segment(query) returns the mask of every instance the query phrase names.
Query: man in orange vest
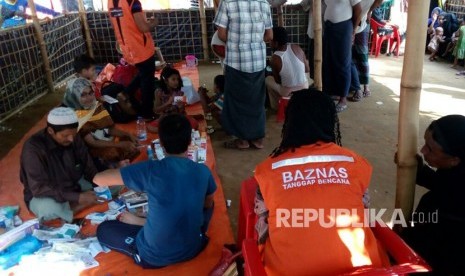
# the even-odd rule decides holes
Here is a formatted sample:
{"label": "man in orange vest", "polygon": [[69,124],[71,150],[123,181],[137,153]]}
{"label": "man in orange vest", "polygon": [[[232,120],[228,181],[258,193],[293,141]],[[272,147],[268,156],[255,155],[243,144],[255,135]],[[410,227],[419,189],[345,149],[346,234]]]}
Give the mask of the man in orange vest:
{"label": "man in orange vest", "polygon": [[108,0],[108,7],[110,19],[113,26],[118,44],[120,46],[124,59],[130,64],[136,66],[139,72],[132,82],[126,89],[128,93],[132,93],[136,87],[140,87],[142,96],[140,105],[134,104],[140,116],[151,119],[153,115],[154,89],[155,58],[155,49],[154,42],[150,33],[151,30],[158,25],[158,21],[154,18],[147,20],[141,4],[139,0]]}
{"label": "man in orange vest", "polygon": [[365,220],[364,206],[362,199],[370,182],[372,167],[365,159],[352,151],[341,147],[339,127],[335,105],[329,97],[322,92],[311,89],[294,92],[289,102],[282,133],[283,140],[270,156],[256,167],[255,177],[259,185],[255,210],[259,217],[257,227],[263,264],[268,275],[337,275],[353,271],[354,267],[365,266],[381,267],[384,260],[378,251],[377,242]]}

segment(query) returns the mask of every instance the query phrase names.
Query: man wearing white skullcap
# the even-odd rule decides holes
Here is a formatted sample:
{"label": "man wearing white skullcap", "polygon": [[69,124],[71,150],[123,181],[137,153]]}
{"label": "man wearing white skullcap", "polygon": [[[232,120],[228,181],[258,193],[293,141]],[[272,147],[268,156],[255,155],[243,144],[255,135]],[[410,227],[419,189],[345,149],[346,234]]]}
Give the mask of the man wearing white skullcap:
{"label": "man wearing white skullcap", "polygon": [[78,127],[78,118],[72,109],[64,107],[59,107],[51,110],[47,118],[47,127],[30,137],[24,144],[21,155],[20,164],[20,179],[24,186],[24,199],[29,209],[41,220],[48,220],[59,218],[71,223],[74,214],[84,208],[97,203],[97,197],[93,191],[82,191],[81,185],[85,180],[92,181],[97,171],[84,143],[77,133]]}

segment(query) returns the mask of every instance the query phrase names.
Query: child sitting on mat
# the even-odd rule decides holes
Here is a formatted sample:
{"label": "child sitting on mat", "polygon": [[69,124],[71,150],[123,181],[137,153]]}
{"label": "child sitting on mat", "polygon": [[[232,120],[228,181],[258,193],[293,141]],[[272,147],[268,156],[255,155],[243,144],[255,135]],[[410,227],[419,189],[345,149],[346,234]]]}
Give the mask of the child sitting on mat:
{"label": "child sitting on mat", "polygon": [[[199,87],[198,92],[200,96],[200,101],[202,105],[203,110],[205,114],[205,119],[208,121],[214,118],[221,126],[221,113],[223,108],[224,96],[224,86],[225,80],[224,75],[217,75],[214,79],[214,96],[210,97],[208,95],[208,90],[204,87]],[[207,126],[207,133],[211,134],[215,131],[212,126]]]}
{"label": "child sitting on mat", "polygon": [[[158,124],[160,119],[169,114],[186,114],[185,108],[186,102],[183,91],[180,90],[183,85],[181,76],[179,71],[171,67],[165,67],[161,73],[160,87],[155,90],[155,98],[154,113],[159,114],[160,118],[148,124],[147,127],[148,131],[156,133],[158,132]],[[189,120],[193,129],[198,129],[198,122],[194,119],[190,117],[187,117]]]}

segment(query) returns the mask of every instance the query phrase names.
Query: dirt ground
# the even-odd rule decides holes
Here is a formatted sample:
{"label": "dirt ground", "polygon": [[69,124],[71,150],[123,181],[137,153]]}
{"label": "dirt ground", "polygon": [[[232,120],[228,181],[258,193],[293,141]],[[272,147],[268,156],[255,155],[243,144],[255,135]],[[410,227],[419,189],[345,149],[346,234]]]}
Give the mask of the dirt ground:
{"label": "dirt ground", "polygon": [[[348,109],[340,114],[342,137],[342,144],[367,158],[374,168],[370,191],[372,207],[393,209],[394,205],[396,178],[396,167],[393,161],[393,156],[396,150],[398,117],[398,106],[400,91],[400,79],[402,71],[403,58],[381,56],[370,59],[372,96],[357,103],[350,103]],[[240,182],[253,175],[254,167],[270,153],[279,144],[282,124],[276,123],[276,115],[269,111],[267,115],[267,124],[265,142],[265,148],[261,150],[251,150],[241,151],[224,149],[222,145],[228,138],[222,130],[217,128],[216,132],[211,135],[216,158],[217,170],[222,182],[226,198],[232,201],[229,213],[234,232],[236,232],[237,224]],[[420,110],[420,121],[419,148],[423,145],[423,134],[425,129],[431,121],[441,116],[449,114],[460,114],[465,115],[465,78],[456,76],[456,70],[449,67],[450,63],[438,62],[430,62],[425,55],[423,82]],[[29,129],[33,125],[48,112],[50,108],[58,104],[62,98],[62,93],[53,93],[45,96],[18,114],[0,125],[0,159],[9,151]],[[220,65],[203,63],[199,66],[200,84],[204,83],[211,89],[214,76],[221,73]],[[425,191],[418,187],[416,199]],[[385,216],[384,220],[389,220],[391,216]]]}

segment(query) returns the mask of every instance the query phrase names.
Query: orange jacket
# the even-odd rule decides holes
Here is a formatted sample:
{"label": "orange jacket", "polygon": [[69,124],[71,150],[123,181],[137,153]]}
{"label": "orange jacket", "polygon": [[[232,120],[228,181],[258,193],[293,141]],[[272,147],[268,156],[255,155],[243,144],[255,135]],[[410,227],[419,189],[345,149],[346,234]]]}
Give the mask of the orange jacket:
{"label": "orange jacket", "polygon": [[[372,167],[366,160],[349,150],[332,143],[319,143],[298,148],[295,152],[286,152],[275,158],[268,158],[257,166],[255,176],[269,212],[269,236],[264,246],[260,248],[265,269],[268,275],[335,275],[353,270],[353,266],[374,265],[381,268],[382,264],[375,237],[369,228],[342,224],[343,213],[330,213],[340,210],[350,210],[349,218],[357,222],[364,222],[364,209],[362,197],[370,182]],[[328,226],[321,226],[320,221]],[[335,221],[341,222],[337,227]]]}
{"label": "orange jacket", "polygon": [[136,24],[131,10],[134,0],[108,0],[108,7],[110,20],[113,26],[118,43],[123,53],[123,57],[129,64],[134,65],[142,62],[153,56],[155,52],[154,42],[150,33],[141,33]]}

